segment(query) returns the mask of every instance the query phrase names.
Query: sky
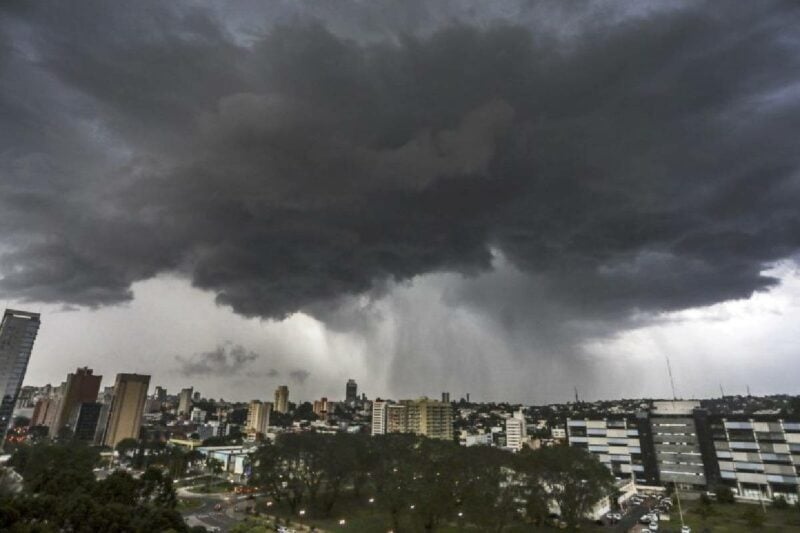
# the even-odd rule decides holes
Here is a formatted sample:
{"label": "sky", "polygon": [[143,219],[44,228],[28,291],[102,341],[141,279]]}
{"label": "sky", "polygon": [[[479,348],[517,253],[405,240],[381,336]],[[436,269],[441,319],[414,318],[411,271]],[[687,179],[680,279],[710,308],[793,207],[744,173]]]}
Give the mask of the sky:
{"label": "sky", "polygon": [[57,383],[78,366],[90,365],[110,385],[116,372],[145,372],[172,391],[191,384],[209,398],[268,399],[278,384],[289,384],[292,399],[341,398],[350,377],[371,397],[465,396],[480,400],[544,403],[570,400],[576,387],[583,399],[671,396],[667,357],[681,398],[740,393],[800,393],[796,358],[800,337],[800,151],[796,146],[800,117],[800,5],[777,1],[720,5],[713,2],[408,1],[143,2],[124,5],[101,2],[3,2],[0,20],[0,304],[44,313],[25,383]]}

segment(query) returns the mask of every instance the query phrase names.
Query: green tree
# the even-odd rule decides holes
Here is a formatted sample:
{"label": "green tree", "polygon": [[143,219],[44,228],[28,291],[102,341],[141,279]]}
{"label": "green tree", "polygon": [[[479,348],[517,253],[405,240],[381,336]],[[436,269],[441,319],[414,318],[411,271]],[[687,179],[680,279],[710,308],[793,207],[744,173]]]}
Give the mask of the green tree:
{"label": "green tree", "polygon": [[727,504],[733,504],[735,501],[735,497],[733,492],[729,486],[723,485],[718,485],[715,490],[716,498],[718,503]]}
{"label": "green tree", "polygon": [[544,484],[548,496],[560,509],[562,518],[570,528],[576,528],[579,522],[600,499],[607,496],[613,490],[614,480],[609,470],[592,455],[585,450],[568,446],[556,446],[541,449],[528,456],[534,463],[540,482]]}
{"label": "green tree", "polygon": [[482,530],[501,532],[518,514],[519,503],[524,497],[527,477],[517,469],[516,457],[502,450],[481,446],[467,448],[462,451],[466,468],[463,483],[466,484],[465,498],[459,509],[471,523],[478,525]]}
{"label": "green tree", "polygon": [[754,529],[762,527],[765,521],[765,516],[761,509],[754,505],[748,505],[744,512],[742,514],[742,519],[746,522],[749,527]]}

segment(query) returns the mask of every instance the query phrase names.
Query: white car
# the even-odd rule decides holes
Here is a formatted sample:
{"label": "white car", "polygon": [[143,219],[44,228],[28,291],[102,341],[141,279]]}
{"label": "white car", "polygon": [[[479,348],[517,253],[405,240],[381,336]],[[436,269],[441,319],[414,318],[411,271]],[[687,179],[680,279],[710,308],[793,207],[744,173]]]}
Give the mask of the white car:
{"label": "white car", "polygon": [[648,527],[651,532],[657,532],[659,529],[658,522],[654,521],[652,521],[649,525]]}
{"label": "white car", "polygon": [[651,519],[650,515],[645,514],[640,518],[639,522],[643,524],[649,524],[651,520]]}
{"label": "white car", "polygon": [[691,533],[691,528],[688,526],[682,526],[681,529],[681,533]]}

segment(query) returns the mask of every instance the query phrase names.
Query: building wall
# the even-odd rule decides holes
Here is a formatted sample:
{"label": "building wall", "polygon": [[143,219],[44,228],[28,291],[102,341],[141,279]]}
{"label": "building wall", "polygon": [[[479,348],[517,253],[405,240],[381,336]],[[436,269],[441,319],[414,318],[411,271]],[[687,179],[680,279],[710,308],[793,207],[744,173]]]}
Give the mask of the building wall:
{"label": "building wall", "polygon": [[105,434],[104,444],[113,448],[122,440],[126,438],[133,438],[138,439],[149,384],[150,376],[133,374],[118,374],[116,380],[114,388],[114,396],[112,401]]}
{"label": "building wall", "polygon": [[372,412],[371,435],[378,435],[386,433],[387,419],[387,409],[388,403],[384,400],[376,399],[373,403],[372,408]]}
{"label": "building wall", "polygon": [[288,405],[289,393],[288,386],[282,385],[276,389],[275,394],[275,400],[274,407],[275,411],[283,414],[287,413],[289,409]]}
{"label": "building wall", "polygon": [[78,368],[75,373],[68,373],[64,392],[54,422],[50,427],[50,433],[51,437],[57,436],[59,432],[64,426],[69,425],[71,420],[77,418],[77,411],[82,403],[88,403],[96,401],[100,388],[102,377],[93,375],[93,370],[85,367],[83,368]]}
{"label": "building wall", "polygon": [[571,418],[567,420],[567,437],[570,446],[579,447],[585,449],[596,456],[612,473],[619,480],[635,478],[639,483],[648,484],[654,482],[647,476],[639,433],[638,422],[635,418],[608,418],[595,420],[585,419],[576,420]]}

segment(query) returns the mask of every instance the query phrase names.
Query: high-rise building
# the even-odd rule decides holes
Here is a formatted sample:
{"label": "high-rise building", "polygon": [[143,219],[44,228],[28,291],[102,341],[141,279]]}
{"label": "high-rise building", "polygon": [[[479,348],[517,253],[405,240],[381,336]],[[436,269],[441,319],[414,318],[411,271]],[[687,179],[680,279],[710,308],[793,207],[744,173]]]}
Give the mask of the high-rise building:
{"label": "high-rise building", "polygon": [[100,387],[102,376],[93,375],[93,370],[86,367],[76,369],[75,373],[68,373],[62,398],[53,424],[50,428],[50,437],[57,436],[62,428],[69,424],[70,419],[77,419],[77,410],[82,403],[92,403],[96,401]]}
{"label": "high-rise building", "polygon": [[280,385],[275,391],[275,396],[274,409],[276,412],[284,414],[288,412],[289,408],[288,404],[289,392],[288,386],[284,385]]}
{"label": "high-rise building", "polygon": [[98,397],[98,401],[101,405],[95,432],[94,444],[99,445],[103,445],[104,441],[105,432],[107,425],[114,394],[114,386],[109,386],[104,388],[103,392]]}
{"label": "high-rise building", "polygon": [[154,394],[155,398],[156,399],[161,402],[165,402],[167,399],[167,391],[164,387],[160,386],[156,386]]}
{"label": "high-rise building", "polygon": [[396,404],[389,404],[385,406],[386,414],[386,420],[385,433],[412,433],[438,439],[453,440],[452,404],[426,398],[421,398],[417,400],[402,400]]}
{"label": "high-rise building", "polygon": [[75,439],[80,441],[93,442],[94,440],[100,413],[103,406],[97,402],[88,402],[79,404],[74,419],[70,424],[73,429],[73,434]]}
{"label": "high-rise building", "polygon": [[269,426],[270,414],[272,408],[272,404],[268,402],[263,402],[256,400],[249,402],[246,425],[247,433],[254,435],[266,433]]}
{"label": "high-rise building", "polygon": [[328,414],[328,400],[326,397],[323,397],[319,400],[315,400],[313,404],[313,411],[315,415],[321,418],[325,418]]}
{"label": "high-rise building", "polygon": [[205,420],[206,416],[206,412],[198,407],[194,407],[191,412],[190,419],[192,423],[202,424]]}
{"label": "high-rise building", "polygon": [[352,405],[356,402],[358,398],[357,393],[357,382],[353,379],[349,379],[346,384],[346,391],[345,402],[350,405]]}
{"label": "high-rise building", "polygon": [[192,401],[193,387],[181,389],[178,400],[178,415],[185,415],[189,414],[191,409]]}
{"label": "high-rise building", "polygon": [[387,417],[387,411],[388,401],[379,399],[374,400],[372,406],[372,435],[380,435],[386,433]]}
{"label": "high-rise building", "polygon": [[5,436],[11,421],[12,415],[27,368],[33,346],[40,324],[40,314],[7,309],[0,324],[0,392],[2,392],[2,401],[0,405],[0,447],[5,440]]}
{"label": "high-rise building", "polygon": [[404,433],[409,432],[408,421],[408,399],[397,404],[391,403],[385,406],[386,414],[386,422],[385,433]]}
{"label": "high-rise building", "polygon": [[36,403],[31,420],[30,426],[40,426],[44,425],[47,418],[48,412],[51,408],[54,401],[50,398],[40,398]]}
{"label": "high-rise building", "polygon": [[450,403],[450,393],[448,392],[442,392],[442,400],[440,400],[444,403]]}
{"label": "high-rise building", "polygon": [[150,376],[134,374],[117,374],[113,395],[104,440],[104,444],[113,448],[122,440],[128,438],[138,439],[150,380]]}
{"label": "high-rise building", "polygon": [[704,489],[707,485],[704,464],[695,419],[695,410],[700,409],[700,401],[655,401],[650,412],[650,424],[658,469],[660,484],[675,484],[685,489]]}
{"label": "high-rise building", "polygon": [[506,420],[506,447],[516,451],[518,451],[522,449],[527,436],[526,422],[522,411],[516,411],[514,415]]}

